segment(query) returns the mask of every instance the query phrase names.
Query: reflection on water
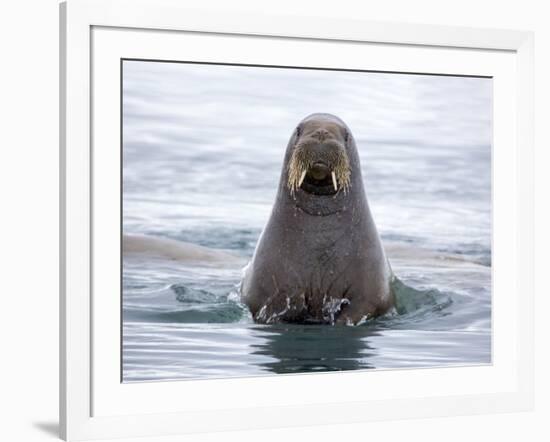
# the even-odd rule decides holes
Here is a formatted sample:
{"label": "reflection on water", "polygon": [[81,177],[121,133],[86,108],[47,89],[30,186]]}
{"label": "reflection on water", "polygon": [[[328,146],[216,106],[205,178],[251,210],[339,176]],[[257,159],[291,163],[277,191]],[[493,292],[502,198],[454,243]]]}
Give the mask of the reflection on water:
{"label": "reflection on water", "polygon": [[373,365],[368,362],[368,358],[376,352],[368,344],[368,336],[376,333],[365,327],[330,327],[315,325],[309,326],[287,325],[271,326],[265,336],[265,341],[254,346],[254,354],[263,355],[273,358],[273,362],[266,362],[262,365],[273,373],[290,373],[347,370],[373,368]]}
{"label": "reflection on water", "polygon": [[287,140],[299,119],[312,112],[332,112],[347,121],[357,141],[369,203],[396,276],[397,312],[358,327],[279,325],[255,325],[237,297],[242,266],[202,267],[167,261],[125,258],[123,264],[123,380],[132,381],[204,378],[340,370],[406,368],[489,363],[491,359],[491,214],[490,202],[491,122],[491,80],[484,79],[195,65],[125,61],[123,73],[123,231],[157,235],[230,251],[248,261],[271,210]]}

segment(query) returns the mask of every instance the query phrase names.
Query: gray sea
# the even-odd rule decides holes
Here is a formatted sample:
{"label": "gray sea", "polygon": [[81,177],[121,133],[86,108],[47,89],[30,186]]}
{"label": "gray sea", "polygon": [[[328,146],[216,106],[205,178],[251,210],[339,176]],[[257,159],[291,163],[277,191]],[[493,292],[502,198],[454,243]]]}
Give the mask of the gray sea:
{"label": "gray sea", "polygon": [[360,369],[393,369],[491,363],[491,189],[492,79],[480,78],[213,65],[142,61],[123,61],[123,233],[146,234],[190,242],[242,256],[244,262],[251,257],[274,200],[286,145],[297,123],[310,113],[325,112],[337,115],[347,123],[356,138],[369,204],[395,273],[398,303],[396,311],[356,327],[317,325],[256,325],[239,299],[238,286],[242,273],[242,265],[208,266],[134,256],[123,257],[123,382],[229,377]]}

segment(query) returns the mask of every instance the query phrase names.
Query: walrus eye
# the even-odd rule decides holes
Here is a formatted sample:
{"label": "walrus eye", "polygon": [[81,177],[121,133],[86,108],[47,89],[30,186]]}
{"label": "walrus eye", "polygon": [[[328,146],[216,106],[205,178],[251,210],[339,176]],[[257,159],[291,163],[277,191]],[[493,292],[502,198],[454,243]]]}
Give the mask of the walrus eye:
{"label": "walrus eye", "polygon": [[347,144],[349,137],[349,132],[346,130],[345,129],[344,139]]}
{"label": "walrus eye", "polygon": [[298,126],[296,129],[296,137],[298,138],[301,134],[301,128]]}

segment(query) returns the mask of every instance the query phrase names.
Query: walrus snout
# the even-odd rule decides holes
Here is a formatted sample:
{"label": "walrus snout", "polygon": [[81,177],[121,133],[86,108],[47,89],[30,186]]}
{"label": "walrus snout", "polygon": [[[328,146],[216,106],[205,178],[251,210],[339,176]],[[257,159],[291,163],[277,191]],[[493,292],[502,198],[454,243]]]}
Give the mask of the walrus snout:
{"label": "walrus snout", "polygon": [[318,119],[310,118],[303,121],[297,128],[292,139],[292,151],[288,165],[287,174],[287,183],[290,194],[294,196],[298,190],[302,190],[309,194],[318,195],[335,195],[341,188],[346,194],[350,184],[351,169],[346,147],[348,142],[347,130],[342,122],[325,117]]}

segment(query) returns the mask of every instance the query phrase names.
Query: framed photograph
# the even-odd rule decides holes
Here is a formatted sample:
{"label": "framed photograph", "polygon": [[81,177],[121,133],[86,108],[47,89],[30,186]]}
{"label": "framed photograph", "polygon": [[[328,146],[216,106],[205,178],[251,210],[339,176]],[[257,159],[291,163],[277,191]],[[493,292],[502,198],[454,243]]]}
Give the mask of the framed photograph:
{"label": "framed photograph", "polygon": [[373,420],[527,410],[533,403],[533,133],[532,34],[528,32],[441,27],[288,16],[211,13],[188,10],[173,1],[70,0],[60,5],[61,37],[61,417],[62,438],[72,440],[359,422]]}

